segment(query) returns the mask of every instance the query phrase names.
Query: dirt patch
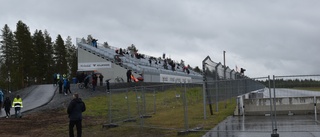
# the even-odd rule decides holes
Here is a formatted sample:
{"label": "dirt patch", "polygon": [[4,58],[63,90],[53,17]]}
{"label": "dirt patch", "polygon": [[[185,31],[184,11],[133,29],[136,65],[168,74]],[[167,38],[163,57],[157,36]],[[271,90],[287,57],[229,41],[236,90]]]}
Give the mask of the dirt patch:
{"label": "dirt patch", "polygon": [[68,122],[68,118],[67,115],[62,113],[64,111],[57,109],[55,110],[49,110],[45,112],[38,112],[26,115],[25,116],[24,114],[22,118],[13,118],[15,117],[7,118],[2,118],[0,122],[1,122],[0,135],[2,137],[26,137],[47,136],[56,136],[54,132],[50,132],[54,130],[50,130],[55,127],[67,127]]}
{"label": "dirt patch", "polygon": [[[16,118],[13,116],[9,118],[0,118],[0,137],[68,137],[68,127],[69,121],[66,109],[69,103],[72,99],[71,95],[66,96],[62,94],[57,93],[57,91],[53,98],[49,103],[44,106],[22,113],[23,117],[21,118]],[[89,89],[78,89],[77,87],[73,86],[71,90],[75,92],[79,93],[82,99],[86,99],[91,97],[105,94],[105,87],[98,87],[96,92],[93,92]],[[96,122],[101,120],[92,120],[94,119],[89,117],[83,116],[83,136],[92,136],[91,134],[85,132],[91,132],[84,130],[88,127],[99,124]],[[3,108],[0,113],[6,113]],[[23,91],[20,91],[19,94],[24,94]],[[75,127],[74,129],[76,134]]]}
{"label": "dirt patch", "polygon": [[[0,137],[68,137],[68,127],[69,121],[67,113],[66,108],[71,100],[72,99],[71,95],[65,96],[62,94],[56,93],[51,101],[46,105],[30,111],[22,113],[23,117],[21,118],[0,118]],[[161,133],[157,133],[148,131],[143,131],[134,129],[133,132],[129,132],[117,131],[117,129],[108,129],[102,128],[103,124],[107,123],[106,117],[95,117],[83,116],[82,126],[83,128],[82,137],[102,137],[125,136],[135,137],[146,136],[157,136],[162,137]],[[79,93],[82,99],[86,99],[94,96],[105,95],[106,93],[105,87],[97,87],[97,91],[93,92],[89,89],[79,89],[75,86],[71,87],[71,91]],[[1,113],[5,113],[2,108]],[[19,94],[23,94],[21,91]],[[75,133],[76,133],[75,127],[74,129]]]}

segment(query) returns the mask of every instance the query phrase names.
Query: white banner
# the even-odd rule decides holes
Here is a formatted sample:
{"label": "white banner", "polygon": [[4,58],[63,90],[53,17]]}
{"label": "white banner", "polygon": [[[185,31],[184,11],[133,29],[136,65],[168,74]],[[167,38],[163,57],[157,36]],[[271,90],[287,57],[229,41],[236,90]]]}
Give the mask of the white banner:
{"label": "white banner", "polygon": [[191,83],[192,81],[191,77],[178,76],[172,75],[160,74],[160,82],[169,83]]}
{"label": "white banner", "polygon": [[98,69],[107,68],[111,68],[111,62],[91,62],[89,63],[78,63],[78,69],[81,70],[87,70]]}

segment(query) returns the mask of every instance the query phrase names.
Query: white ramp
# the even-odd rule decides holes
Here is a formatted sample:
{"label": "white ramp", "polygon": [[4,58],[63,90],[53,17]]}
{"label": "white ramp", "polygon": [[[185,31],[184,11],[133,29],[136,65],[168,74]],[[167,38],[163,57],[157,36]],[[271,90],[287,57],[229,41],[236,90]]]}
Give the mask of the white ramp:
{"label": "white ramp", "polygon": [[[46,84],[48,85],[36,85],[31,88],[27,88],[22,90],[21,92],[21,96],[23,101],[23,107],[21,110],[22,113],[26,111],[34,109],[44,105],[51,101],[51,100],[53,97],[57,88],[51,84]],[[0,117],[6,117],[4,109],[1,109]],[[15,113],[14,108],[11,108],[11,115],[14,115]],[[11,101],[13,101],[13,98],[11,98]]]}

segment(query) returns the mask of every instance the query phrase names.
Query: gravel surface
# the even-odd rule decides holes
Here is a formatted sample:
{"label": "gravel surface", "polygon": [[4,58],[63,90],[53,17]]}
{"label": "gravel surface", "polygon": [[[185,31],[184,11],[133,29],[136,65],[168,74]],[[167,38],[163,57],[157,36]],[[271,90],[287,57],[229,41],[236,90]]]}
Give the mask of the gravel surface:
{"label": "gravel surface", "polygon": [[[73,93],[78,93],[80,98],[85,99],[95,96],[106,94],[106,86],[98,86],[96,89],[96,91],[92,91],[92,89],[80,89],[74,84],[72,84],[70,89],[72,93],[72,94],[65,95],[63,94],[59,94],[58,89],[55,92],[55,94],[51,101],[44,105],[38,108],[25,112],[24,111],[24,115],[27,115],[32,113],[37,112],[55,109],[67,108],[67,107],[72,99],[73,99],[72,96]],[[23,97],[24,96],[26,96],[28,91],[33,89],[32,88],[31,86],[29,89],[26,89],[21,92],[22,91],[16,92],[19,94]]]}

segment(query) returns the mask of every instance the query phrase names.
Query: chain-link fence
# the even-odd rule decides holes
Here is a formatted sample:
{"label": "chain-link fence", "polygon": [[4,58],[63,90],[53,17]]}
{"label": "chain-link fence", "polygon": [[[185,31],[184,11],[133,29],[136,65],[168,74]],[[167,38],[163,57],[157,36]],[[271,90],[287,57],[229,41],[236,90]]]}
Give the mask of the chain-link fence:
{"label": "chain-link fence", "polygon": [[288,129],[282,125],[286,125],[286,121],[282,120],[283,119],[278,120],[277,115],[281,116],[285,115],[287,120],[295,116],[301,115],[308,116],[303,118],[305,120],[307,119],[311,121],[314,120],[317,124],[320,96],[320,75],[292,75],[290,76],[273,76],[272,80],[271,85],[273,85],[272,90],[273,90],[270,94],[273,98],[273,104],[272,109],[274,110],[270,113],[275,117],[272,120],[273,133],[280,132],[308,132],[312,131],[317,132],[319,127],[315,126],[310,127],[301,125],[296,126],[300,128],[294,128]]}
{"label": "chain-link fence", "polygon": [[[107,111],[108,109],[107,120],[108,121],[103,127],[125,126],[129,126],[142,127],[152,128],[167,129],[175,131],[185,131],[189,130],[189,127],[195,127],[202,124],[195,121],[188,122],[189,119],[198,118],[202,117],[203,108],[202,99],[203,101],[202,87],[202,83],[194,83],[192,84],[183,83],[179,84],[163,84],[155,86],[143,86],[130,88],[118,89],[113,89],[109,91],[106,95]],[[192,104],[191,110],[188,110],[189,105],[187,104]],[[198,112],[198,114],[194,114],[188,115],[188,113]],[[159,117],[157,118],[147,119],[151,117]]]}
{"label": "chain-link fence", "polygon": [[[319,115],[320,87],[320,75],[294,75],[290,76],[275,76],[255,79],[254,81],[258,82],[266,88],[264,88],[257,90],[246,92],[240,93],[237,98],[237,105],[235,113],[237,116],[228,118],[223,122],[222,122],[205,135],[205,137],[218,136],[257,136],[266,137],[270,137],[287,136],[303,136],[308,137],[312,132],[312,136],[320,136],[319,128],[320,128],[318,120]],[[251,87],[255,83],[250,83]]]}
{"label": "chain-link fence", "polygon": [[[202,135],[209,131],[213,121],[219,122],[228,116],[233,115],[236,108],[236,97],[239,95],[263,88],[265,87],[255,79],[243,78],[245,79],[212,81],[203,83],[191,83],[169,84],[163,84],[155,86],[144,86],[120,89],[113,89],[108,93],[106,95],[108,115],[107,116],[107,123],[103,126],[107,127],[122,126],[128,126],[163,129],[171,130],[180,134],[188,133],[193,131],[202,132],[198,134]],[[214,105],[215,110],[211,109]]]}
{"label": "chain-link fence", "polygon": [[[204,68],[204,81],[200,83],[163,84],[152,86],[143,86],[119,89],[113,89],[106,94],[107,122],[103,127],[124,126],[140,127],[141,129],[150,128],[162,129],[182,134],[195,131],[200,132],[198,136],[240,136],[242,135],[255,136],[276,136],[280,133],[285,135],[291,132],[299,132],[303,136],[305,132],[315,132],[320,126],[316,125],[300,125],[296,122],[302,121],[308,124],[318,122],[318,118],[320,97],[320,75],[279,76],[253,78],[249,78],[233,70],[228,70],[228,67],[224,67],[219,63],[215,63],[211,61],[207,61],[203,64]],[[214,125],[224,120],[221,125]],[[287,122],[292,120],[293,123]]]}

